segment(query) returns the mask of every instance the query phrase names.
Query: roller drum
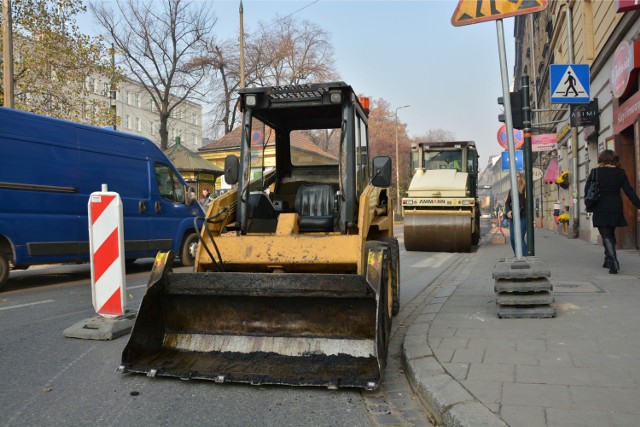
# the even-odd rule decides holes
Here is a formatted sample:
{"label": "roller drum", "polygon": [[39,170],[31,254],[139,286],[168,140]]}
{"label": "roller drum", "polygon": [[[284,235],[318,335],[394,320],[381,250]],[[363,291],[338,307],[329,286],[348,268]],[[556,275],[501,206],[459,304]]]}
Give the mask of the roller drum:
{"label": "roller drum", "polygon": [[409,251],[448,252],[470,252],[472,244],[472,217],[469,211],[455,211],[451,212],[433,211],[405,211],[404,230],[404,239],[405,249]]}

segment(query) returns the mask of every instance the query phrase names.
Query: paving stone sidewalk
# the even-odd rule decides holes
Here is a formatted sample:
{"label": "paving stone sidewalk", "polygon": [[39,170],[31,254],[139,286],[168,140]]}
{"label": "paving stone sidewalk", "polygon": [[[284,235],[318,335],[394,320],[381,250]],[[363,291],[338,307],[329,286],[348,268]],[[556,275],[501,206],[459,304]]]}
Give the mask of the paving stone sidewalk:
{"label": "paving stone sidewalk", "polygon": [[496,299],[492,274],[494,266],[500,259],[514,256],[510,245],[492,245],[486,237],[476,253],[466,255],[445,280],[440,291],[408,330],[403,346],[403,359],[409,379],[443,426],[582,426],[640,426],[640,254],[634,250],[618,252],[621,269],[618,275],[611,275],[602,266],[604,256],[602,247],[545,230],[535,229],[536,256],[550,270],[557,317],[549,319],[499,319],[496,314]]}

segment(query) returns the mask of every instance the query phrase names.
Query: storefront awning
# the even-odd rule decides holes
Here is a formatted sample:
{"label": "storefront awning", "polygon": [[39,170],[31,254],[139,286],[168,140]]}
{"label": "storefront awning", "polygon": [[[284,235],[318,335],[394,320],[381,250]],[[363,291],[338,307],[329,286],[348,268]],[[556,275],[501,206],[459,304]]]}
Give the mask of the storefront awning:
{"label": "storefront awning", "polygon": [[543,179],[544,183],[555,183],[555,182],[559,175],[559,166],[558,162],[554,159],[552,159],[549,164],[545,172],[544,177]]}

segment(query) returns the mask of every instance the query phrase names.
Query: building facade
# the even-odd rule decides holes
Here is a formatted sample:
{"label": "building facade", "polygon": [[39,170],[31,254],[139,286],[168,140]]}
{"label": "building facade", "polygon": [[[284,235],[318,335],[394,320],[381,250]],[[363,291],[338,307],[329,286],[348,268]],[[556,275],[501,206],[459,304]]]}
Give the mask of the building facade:
{"label": "building facade", "polygon": [[[550,230],[560,230],[554,219],[554,212],[568,212],[571,217],[568,236],[598,243],[599,233],[591,224],[591,214],[587,213],[583,201],[585,181],[591,169],[597,166],[597,155],[606,148],[616,150],[633,187],[638,191],[640,187],[640,96],[639,89],[640,49],[640,5],[622,0],[614,1],[592,0],[549,0],[547,8],[541,12],[517,17],[514,31],[515,47],[514,86],[517,91],[522,85],[524,76],[529,76],[532,113],[532,133],[555,138],[556,143],[549,149],[533,152],[533,166],[544,171],[544,179],[534,183],[535,205],[539,207],[536,224]],[[576,123],[585,110],[564,104],[551,103],[552,91],[549,72],[551,64],[588,64],[590,73],[589,82],[591,107],[597,103],[589,123]],[[640,230],[638,212],[623,196],[625,217],[630,227],[618,229],[618,247],[626,249],[638,249],[640,241]],[[564,172],[568,172],[567,182],[561,185],[555,183],[555,179]]]}
{"label": "building facade", "polygon": [[[125,80],[119,83],[115,98],[116,115],[120,118],[116,126],[118,130],[143,136],[160,145],[159,120],[157,110],[149,95],[141,84],[129,79]],[[175,109],[168,123],[169,141],[175,141],[178,137],[184,146],[195,152],[202,146],[202,105],[186,100]],[[92,77],[87,80],[86,84],[92,98],[109,105],[113,101],[110,97],[110,83],[106,77]]]}

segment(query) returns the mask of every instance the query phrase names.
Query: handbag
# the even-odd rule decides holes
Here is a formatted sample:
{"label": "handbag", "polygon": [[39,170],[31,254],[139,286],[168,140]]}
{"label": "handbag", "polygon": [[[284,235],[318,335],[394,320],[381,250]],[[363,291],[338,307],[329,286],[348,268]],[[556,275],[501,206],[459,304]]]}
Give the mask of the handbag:
{"label": "handbag", "polygon": [[595,169],[594,177],[591,181],[589,187],[588,187],[584,198],[584,202],[586,207],[586,212],[593,212],[598,203],[600,194],[599,195],[599,191],[598,174],[597,169]]}

